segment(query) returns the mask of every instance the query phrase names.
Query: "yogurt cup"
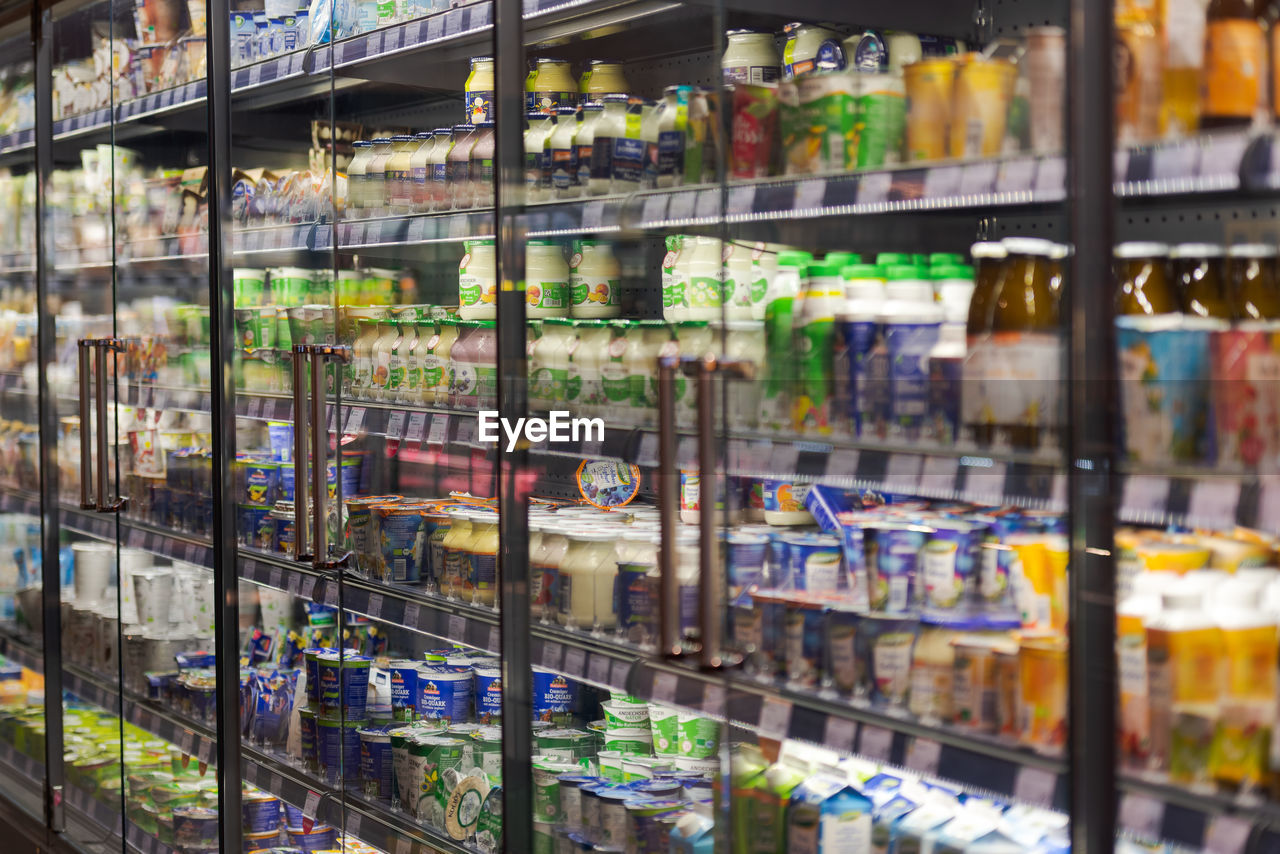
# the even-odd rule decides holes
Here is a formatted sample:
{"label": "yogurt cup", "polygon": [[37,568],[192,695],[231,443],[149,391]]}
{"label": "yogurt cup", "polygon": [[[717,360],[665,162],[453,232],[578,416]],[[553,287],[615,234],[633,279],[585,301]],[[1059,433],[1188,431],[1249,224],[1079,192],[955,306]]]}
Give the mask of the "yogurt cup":
{"label": "yogurt cup", "polygon": [[501,669],[495,666],[477,665],[473,667],[476,716],[481,723],[492,724],[500,722],[502,715],[502,702]]}
{"label": "yogurt cup", "polygon": [[651,703],[648,707],[648,715],[653,752],[658,755],[671,756],[678,754],[679,737],[678,714],[675,709]]}
{"label": "yogurt cup", "polygon": [[218,845],[219,812],[215,809],[198,806],[183,806],[173,808],[173,838],[175,846],[182,849],[199,850],[217,849]]}
{"label": "yogurt cup", "polygon": [[473,687],[473,676],[471,667],[427,664],[419,667],[418,676],[417,715],[422,718],[463,722],[470,719]]}
{"label": "yogurt cup", "polygon": [[317,751],[319,764],[329,780],[340,778],[356,778],[359,772],[361,752],[359,730],[366,726],[367,722],[362,720],[348,720],[344,721],[319,717],[317,721]]}
{"label": "yogurt cup", "polygon": [[246,834],[264,834],[273,833],[278,835],[281,822],[280,800],[274,796],[264,792],[262,793],[243,793],[242,801],[243,826]]}
{"label": "yogurt cup", "polygon": [[360,742],[360,774],[365,795],[387,800],[391,799],[392,779],[392,762],[390,729],[395,726],[377,726],[358,730]]}
{"label": "yogurt cup", "polygon": [[649,711],[647,705],[639,704],[618,703],[610,701],[601,704],[604,711],[606,726],[610,729],[639,728],[649,723]]}
{"label": "yogurt cup", "polygon": [[639,755],[650,756],[653,751],[653,741],[650,729],[616,729],[608,731],[605,736],[604,745],[605,749],[619,751],[625,755]]}
{"label": "yogurt cup", "polygon": [[336,652],[320,654],[317,658],[319,682],[319,714],[337,716],[344,710],[348,719],[361,719],[365,717],[368,695],[369,675],[372,659],[361,655],[353,650],[347,650],[340,654]]}

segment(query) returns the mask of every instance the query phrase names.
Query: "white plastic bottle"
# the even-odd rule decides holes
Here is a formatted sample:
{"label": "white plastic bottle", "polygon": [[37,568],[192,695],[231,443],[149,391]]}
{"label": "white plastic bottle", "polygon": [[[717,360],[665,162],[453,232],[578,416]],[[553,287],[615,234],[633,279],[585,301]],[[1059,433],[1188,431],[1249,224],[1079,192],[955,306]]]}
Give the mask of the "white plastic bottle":
{"label": "white plastic bottle", "polygon": [[621,314],[620,288],[621,269],[610,242],[595,240],[581,240],[570,264],[569,292],[571,297],[571,314],[576,318],[614,318]]}
{"label": "white plastic bottle", "polygon": [[590,195],[603,195],[612,191],[614,175],[614,162],[615,148],[619,140],[625,141],[626,135],[628,97],[624,95],[607,95],[604,100],[602,116],[595,122],[592,133],[592,151],[588,191]]}
{"label": "white plastic bottle", "polygon": [[924,279],[921,269],[913,265],[900,265],[887,269],[886,299],[880,318],[889,367],[888,385],[889,397],[888,439],[900,441],[915,441],[921,437],[929,406],[928,356],[937,341],[943,316],[942,308],[934,302],[931,283]]}
{"label": "white plastic bottle", "polygon": [[560,243],[550,240],[529,239],[526,243],[526,285],[527,317],[562,317],[568,314],[569,269]]}
{"label": "white plastic bottle", "polygon": [[885,297],[884,282],[878,266],[858,264],[845,267],[842,272],[846,301],[836,314],[836,321],[843,344],[841,362],[833,367],[838,399],[846,406],[854,437],[862,436],[863,418],[872,418],[873,408],[868,392],[868,376],[871,354],[879,333],[879,323]]}
{"label": "white plastic bottle", "polygon": [[752,298],[752,282],[753,274],[752,247],[746,243],[730,241],[724,244],[723,254],[724,260],[722,288],[725,305],[725,316],[732,320],[751,320],[753,315]]}
{"label": "white plastic bottle", "polygon": [[555,129],[556,116],[531,111],[527,115],[529,126],[524,135],[526,200],[531,203],[550,200],[550,188],[544,186],[544,152],[548,138]]}
{"label": "white plastic bottle", "polygon": [[572,408],[577,416],[594,417],[604,414],[603,382],[603,364],[608,358],[608,347],[612,337],[612,331],[606,320],[580,320],[575,322],[578,341],[571,355],[568,374],[568,387],[577,390],[577,406]]}
{"label": "white plastic bottle", "polygon": [[594,195],[598,192],[591,189],[590,181],[595,133],[599,122],[603,115],[604,105],[599,101],[588,101],[582,105],[582,118],[574,138],[578,173],[577,186],[579,195]]}
{"label": "white plastic bottle", "polygon": [[571,350],[576,346],[576,333],[572,321],[566,318],[548,318],[543,323],[542,336],[538,342],[536,354],[538,365],[537,381],[539,398],[548,410],[564,408],[567,397],[567,384]]}
{"label": "white plastic bottle", "polygon": [[577,198],[581,193],[582,189],[579,183],[578,149],[575,141],[579,127],[576,108],[561,106],[556,111],[557,119],[554,131],[548,137],[547,146],[550,150],[552,194],[557,199]]}
{"label": "white plastic bottle", "polygon": [[497,284],[496,279],[496,253],[494,239],[483,238],[464,242],[466,252],[459,264],[459,316],[464,319],[496,319]]}
{"label": "white plastic bottle", "polygon": [[[687,268],[688,272],[686,293],[687,311],[686,317],[691,320],[717,320],[721,318],[723,299],[723,243],[717,238],[698,236],[693,239],[693,248],[689,255]],[[683,251],[680,261],[685,260]]]}
{"label": "white plastic bottle", "polygon": [[631,342],[625,358],[630,388],[630,402],[633,423],[643,427],[652,427],[656,425],[657,388],[657,361],[660,355],[674,354],[676,350],[670,327],[662,320],[640,320],[633,323],[627,332]]}
{"label": "white plastic bottle", "polygon": [[958,439],[961,424],[960,401],[962,392],[963,368],[966,352],[966,327],[964,323],[945,322],[941,326],[937,342],[929,353],[928,368],[928,413],[923,438],[944,446],[954,445]]}

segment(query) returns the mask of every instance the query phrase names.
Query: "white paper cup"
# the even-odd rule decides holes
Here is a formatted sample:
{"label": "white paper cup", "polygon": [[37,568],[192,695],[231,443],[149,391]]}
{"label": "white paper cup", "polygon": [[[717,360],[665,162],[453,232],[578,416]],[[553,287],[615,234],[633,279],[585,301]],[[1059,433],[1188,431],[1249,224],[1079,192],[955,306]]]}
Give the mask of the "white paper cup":
{"label": "white paper cup", "polygon": [[153,569],[135,573],[133,578],[134,582],[139,621],[145,628],[167,631],[169,624],[174,585],[172,571]]}
{"label": "white paper cup", "polygon": [[109,545],[93,542],[73,543],[74,573],[75,601],[84,607],[103,600],[112,572],[114,560],[114,549]]}

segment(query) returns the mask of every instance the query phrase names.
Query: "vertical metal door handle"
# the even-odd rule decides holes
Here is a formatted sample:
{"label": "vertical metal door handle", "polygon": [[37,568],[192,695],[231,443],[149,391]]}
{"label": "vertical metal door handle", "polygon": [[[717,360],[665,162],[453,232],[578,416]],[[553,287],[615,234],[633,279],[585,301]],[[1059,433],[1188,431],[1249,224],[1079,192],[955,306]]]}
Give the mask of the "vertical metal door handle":
{"label": "vertical metal door handle", "polygon": [[679,585],[676,576],[676,557],[678,482],[676,451],[675,386],[680,363],[678,356],[661,356],[658,360],[658,503],[660,515],[659,573],[658,646],[661,655],[669,658],[682,654]]}
{"label": "vertical metal door handle", "polygon": [[320,346],[312,345],[310,369],[311,385],[310,409],[311,445],[310,475],[313,495],[312,544],[313,565],[317,565],[328,558],[327,501],[327,475],[328,431],[325,416],[326,408],[325,369],[327,362],[322,353]]}
{"label": "vertical metal door handle", "polygon": [[79,339],[77,343],[79,364],[79,400],[80,438],[80,509],[92,510],[98,506],[92,497],[93,477],[92,472],[93,462],[90,442],[92,433],[90,411],[90,374],[92,370],[92,350],[95,346],[94,339]]}
{"label": "vertical metal door handle", "polygon": [[312,558],[307,549],[308,533],[306,522],[308,509],[308,448],[306,439],[309,419],[306,392],[308,380],[307,364],[310,346],[299,344],[292,347],[293,401],[293,412],[294,416],[293,433],[294,502],[295,506],[294,560],[308,562]]}
{"label": "vertical metal door handle", "polygon": [[[330,558],[327,525],[328,500],[327,481],[328,437],[326,410],[326,394],[325,371],[330,362],[348,363],[351,358],[351,348],[347,346],[322,344],[311,346],[312,356],[311,370],[312,392],[311,405],[313,458],[312,485],[315,495],[313,525],[314,536],[313,549],[313,566],[318,570],[335,569],[346,564],[349,552],[334,558]],[[341,463],[340,457],[336,464],[335,479],[340,485]]]}
{"label": "vertical metal door handle", "polygon": [[124,350],[124,343],[120,339],[108,338],[97,341],[98,359],[95,399],[97,410],[97,429],[96,446],[98,455],[97,466],[96,501],[95,509],[101,513],[117,513],[126,506],[126,499],[118,496],[108,501],[106,496],[107,488],[108,439],[107,424],[107,371],[109,362],[114,363],[114,354]]}
{"label": "vertical metal door handle", "polygon": [[718,558],[719,544],[715,522],[716,500],[719,496],[715,439],[715,402],[713,398],[714,378],[717,367],[715,355],[707,354],[690,367],[697,384],[699,484],[699,594],[698,611],[701,640],[699,660],[703,667],[713,668],[721,665],[721,651],[720,610],[722,601],[721,568]]}

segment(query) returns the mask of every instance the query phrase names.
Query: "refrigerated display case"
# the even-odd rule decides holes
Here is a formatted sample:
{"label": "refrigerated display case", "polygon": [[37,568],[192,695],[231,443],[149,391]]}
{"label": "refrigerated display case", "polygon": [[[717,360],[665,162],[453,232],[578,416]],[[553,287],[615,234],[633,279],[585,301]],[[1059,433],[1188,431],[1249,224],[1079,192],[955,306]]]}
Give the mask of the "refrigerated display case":
{"label": "refrigerated display case", "polygon": [[[219,4],[58,2],[0,35],[0,223],[0,507],[0,654],[0,803],[54,847],[167,853],[272,849],[427,852],[908,850],[1276,850],[1270,732],[1275,716],[1276,415],[1274,136],[1261,116],[1248,128],[1222,79],[1227,32],[1261,40],[1268,26],[1228,3],[1196,5],[1023,0],[970,4],[910,0],[894,8],[620,0],[565,2]],[[1218,71],[1198,110],[1185,94]]]}

